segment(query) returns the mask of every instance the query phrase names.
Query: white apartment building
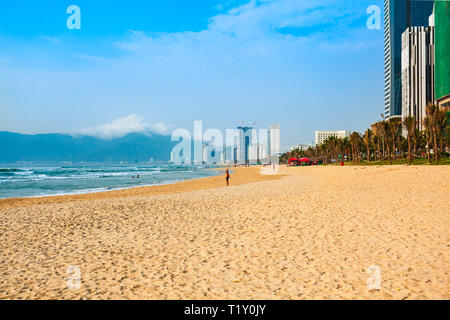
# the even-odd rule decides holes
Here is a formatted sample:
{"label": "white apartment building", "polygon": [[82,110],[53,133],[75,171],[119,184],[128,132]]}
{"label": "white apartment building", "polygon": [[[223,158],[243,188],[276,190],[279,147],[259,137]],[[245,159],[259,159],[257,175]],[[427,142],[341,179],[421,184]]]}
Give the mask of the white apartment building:
{"label": "white apartment building", "polygon": [[280,152],[280,126],[279,124],[275,124],[269,127],[268,138],[268,149],[270,156],[279,156]]}
{"label": "white apartment building", "polygon": [[332,136],[343,139],[350,136],[350,131],[348,130],[340,130],[336,131],[315,131],[315,145],[320,145],[327,139]]}
{"label": "white apartment building", "polygon": [[423,131],[423,121],[426,115],[426,105],[434,101],[434,76],[435,70],[434,47],[434,27],[413,26],[406,29],[402,36],[402,58],[401,62],[402,68],[402,120],[409,116],[414,116],[417,124],[417,129]]}
{"label": "white apartment building", "polygon": [[261,143],[255,143],[249,147],[249,160],[250,164],[255,164],[259,162],[263,162],[266,160],[267,156],[267,147],[265,144]]}
{"label": "white apartment building", "polygon": [[311,147],[310,143],[309,145],[303,144],[298,144],[296,145],[292,145],[288,150],[289,152],[294,150],[298,149],[302,151],[307,151],[309,147]]}

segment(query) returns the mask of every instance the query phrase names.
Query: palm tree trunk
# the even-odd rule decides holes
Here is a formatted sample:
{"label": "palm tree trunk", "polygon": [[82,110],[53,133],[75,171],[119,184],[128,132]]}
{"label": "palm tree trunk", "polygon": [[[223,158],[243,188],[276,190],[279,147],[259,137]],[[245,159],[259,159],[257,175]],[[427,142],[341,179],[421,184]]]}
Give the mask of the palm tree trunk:
{"label": "palm tree trunk", "polygon": [[408,136],[408,146],[409,160],[409,164],[410,166],[412,161],[411,146],[411,138],[412,137]]}
{"label": "palm tree trunk", "polygon": [[396,159],[396,146],[395,139],[395,135],[393,135],[392,139],[393,147],[392,152],[394,160]]}
{"label": "palm tree trunk", "polygon": [[380,149],[380,138],[378,138],[377,147],[377,160],[379,161],[381,160]]}
{"label": "palm tree trunk", "polygon": [[439,153],[438,151],[437,136],[435,128],[433,131],[434,145],[435,161],[436,166],[438,163]]}
{"label": "palm tree trunk", "polygon": [[392,165],[392,162],[390,149],[390,145],[388,141],[386,141],[386,146],[388,158],[389,160],[389,164]]}
{"label": "palm tree trunk", "polygon": [[352,163],[355,164],[355,146],[352,142]]}
{"label": "palm tree trunk", "polygon": [[367,162],[370,163],[370,148],[371,147],[367,146]]}
{"label": "palm tree trunk", "polygon": [[413,144],[414,144],[414,150],[413,148],[414,152],[414,154],[413,152],[414,156],[417,154],[417,144],[415,140]]}

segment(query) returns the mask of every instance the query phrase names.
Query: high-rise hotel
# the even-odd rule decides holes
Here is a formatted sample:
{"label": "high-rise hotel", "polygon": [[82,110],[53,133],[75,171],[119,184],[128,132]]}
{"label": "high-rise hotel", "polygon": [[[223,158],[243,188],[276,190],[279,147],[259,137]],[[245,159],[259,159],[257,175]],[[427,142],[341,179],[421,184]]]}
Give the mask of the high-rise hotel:
{"label": "high-rise hotel", "polygon": [[434,1],[426,0],[385,0],[385,41],[384,45],[385,55],[385,107],[384,114],[386,119],[395,116],[401,116],[402,112],[402,34],[408,27],[415,26],[428,26],[429,18],[433,11]]}
{"label": "high-rise hotel", "polygon": [[[431,103],[434,103],[440,107],[450,107],[450,1],[435,1],[433,14],[429,18],[429,22],[427,26],[418,26],[408,27],[402,35],[402,119],[412,115],[416,120],[416,128],[421,131],[425,129],[424,120],[426,116],[426,106]],[[405,129],[403,134],[407,135]]]}
{"label": "high-rise hotel", "polygon": [[421,131],[424,130],[424,125],[423,120],[426,116],[426,106],[430,103],[434,103],[435,99],[435,90],[434,86],[435,70],[435,38],[434,15],[430,17],[430,26],[420,26],[408,27],[402,36],[402,120],[409,116],[413,116],[416,120],[416,128]]}

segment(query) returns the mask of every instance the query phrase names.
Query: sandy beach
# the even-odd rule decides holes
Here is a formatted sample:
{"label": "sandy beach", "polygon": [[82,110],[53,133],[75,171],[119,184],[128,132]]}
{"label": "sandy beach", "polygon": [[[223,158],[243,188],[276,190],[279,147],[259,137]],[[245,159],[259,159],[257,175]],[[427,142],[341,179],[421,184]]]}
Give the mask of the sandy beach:
{"label": "sandy beach", "polygon": [[[229,188],[225,187],[225,178],[221,176],[163,186],[140,188],[95,194],[32,199],[0,200],[0,299],[450,299],[450,238],[449,166],[394,166],[352,167],[325,166],[288,168],[282,166],[277,176],[261,176],[257,167],[235,169]],[[367,269],[374,265],[380,268],[380,290],[369,290]],[[67,268],[72,266],[80,269],[81,287],[69,289]]]}

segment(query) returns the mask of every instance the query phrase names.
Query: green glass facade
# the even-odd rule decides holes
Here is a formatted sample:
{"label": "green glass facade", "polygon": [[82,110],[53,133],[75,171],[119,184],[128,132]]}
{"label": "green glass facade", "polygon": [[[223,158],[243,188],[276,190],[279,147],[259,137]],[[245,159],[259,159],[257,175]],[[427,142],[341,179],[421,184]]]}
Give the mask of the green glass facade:
{"label": "green glass facade", "polygon": [[450,94],[450,1],[435,1],[435,97],[438,99]]}

